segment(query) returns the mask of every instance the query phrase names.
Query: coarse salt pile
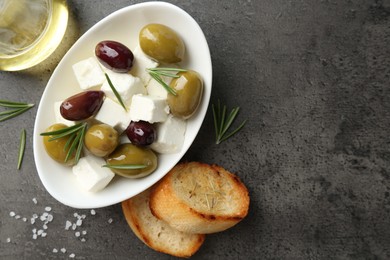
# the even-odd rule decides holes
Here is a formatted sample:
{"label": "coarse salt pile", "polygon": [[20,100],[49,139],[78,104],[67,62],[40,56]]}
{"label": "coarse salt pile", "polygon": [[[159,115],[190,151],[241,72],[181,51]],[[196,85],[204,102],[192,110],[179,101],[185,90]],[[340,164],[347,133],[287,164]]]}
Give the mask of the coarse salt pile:
{"label": "coarse salt pile", "polygon": [[[50,222],[52,222],[54,218],[52,213],[52,208],[49,206],[45,206],[43,212],[39,213],[34,213],[29,217],[25,217],[18,214],[14,211],[9,211],[9,216],[16,220],[20,220],[33,226],[32,231],[32,239],[35,240],[40,238],[44,238],[49,234],[47,233],[49,226]],[[81,228],[87,216],[86,214],[81,214],[74,212],[73,214],[74,220],[65,220],[65,230],[70,231],[74,231],[74,236],[82,242],[86,242],[87,230]],[[55,254],[60,253],[65,254],[68,250],[64,247],[58,248],[53,248],[51,252]],[[95,216],[97,212],[93,209],[90,209],[90,216]],[[71,253],[67,256],[70,258],[75,258],[77,254]],[[32,202],[36,205],[38,205],[38,200],[33,197]],[[107,221],[109,225],[114,221],[111,217]],[[7,237],[6,240],[7,243],[11,243],[11,237]]]}

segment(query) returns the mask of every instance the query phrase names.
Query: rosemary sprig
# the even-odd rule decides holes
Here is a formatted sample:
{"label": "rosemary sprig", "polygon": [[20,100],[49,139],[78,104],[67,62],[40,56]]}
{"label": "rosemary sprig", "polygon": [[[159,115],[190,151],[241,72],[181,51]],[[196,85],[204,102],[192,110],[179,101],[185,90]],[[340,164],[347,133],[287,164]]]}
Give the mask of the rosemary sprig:
{"label": "rosemary sprig", "polygon": [[123,169],[127,170],[140,169],[146,168],[148,166],[141,164],[120,164],[118,165],[106,164],[101,166],[104,167],[114,169]]}
{"label": "rosemary sprig", "polygon": [[39,134],[42,136],[51,136],[48,141],[58,140],[57,139],[69,136],[67,141],[64,147],[64,151],[68,151],[64,162],[66,163],[74,153],[75,155],[75,164],[77,164],[81,156],[82,149],[83,147],[85,134],[87,126],[87,123],[78,123],[78,124],[58,130],[46,132]]}
{"label": "rosemary sprig", "polygon": [[0,113],[0,122],[13,118],[25,112],[30,109],[35,105],[33,104],[24,103],[20,102],[17,102],[5,100],[0,100],[0,106],[3,107],[8,108]]}
{"label": "rosemary sprig", "polygon": [[165,82],[162,78],[163,76],[167,77],[176,78],[180,77],[175,73],[181,72],[185,72],[188,70],[177,68],[170,68],[160,67],[158,68],[147,68],[146,70],[153,79],[155,80],[167,90],[167,91],[173,95],[177,95],[176,91],[167,84]]}
{"label": "rosemary sprig", "polygon": [[121,106],[123,107],[126,112],[127,110],[127,109],[120,95],[117,91],[112,82],[107,73],[105,73],[105,76],[110,87],[114,93]]}
{"label": "rosemary sprig", "polygon": [[229,133],[227,133],[228,129],[230,128],[232,124],[235,120],[238,114],[240,108],[238,107],[233,108],[232,110],[226,118],[226,109],[227,111],[226,105],[224,105],[221,110],[221,107],[219,99],[216,107],[212,103],[212,108],[214,120],[215,133],[216,137],[216,144],[219,144],[224,141],[231,137],[243,128],[246,122],[246,120],[245,120],[234,130]]}
{"label": "rosemary sprig", "polygon": [[24,129],[22,129],[20,137],[20,142],[19,151],[18,160],[17,169],[19,170],[21,166],[23,160],[24,154],[26,143],[26,130]]}

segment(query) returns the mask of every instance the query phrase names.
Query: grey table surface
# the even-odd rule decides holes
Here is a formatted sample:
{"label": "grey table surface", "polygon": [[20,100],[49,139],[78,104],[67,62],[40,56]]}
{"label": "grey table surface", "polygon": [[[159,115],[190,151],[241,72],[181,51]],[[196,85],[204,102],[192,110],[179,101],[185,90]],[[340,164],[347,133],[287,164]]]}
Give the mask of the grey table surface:
{"label": "grey table surface", "polygon": [[[240,0],[218,1],[196,0],[187,1],[171,0],[186,11],[201,25],[209,44],[213,63],[213,86],[211,103],[219,99],[230,107],[241,106],[239,120],[248,120],[243,130],[231,139],[216,146],[214,142],[212,113],[209,109],[199,134],[183,160],[218,164],[237,174],[247,186],[251,197],[250,212],[244,220],[229,230],[208,236],[204,244],[192,259],[390,259],[390,253],[390,26],[390,1],[370,0],[299,0]],[[25,114],[0,124],[0,259],[62,259],[74,255],[76,259],[170,259],[171,257],[151,250],[138,240],[126,224],[119,204],[98,209],[93,216],[89,210],[78,210],[63,205],[50,196],[41,183],[34,164],[32,137],[35,114],[44,88],[57,63],[74,41],[98,21],[114,11],[141,1],[119,0],[69,0],[71,20],[63,43],[50,59],[35,68],[19,72],[0,72],[0,87],[1,99],[31,102],[37,105]],[[27,147],[21,170],[16,170],[20,128],[27,128]],[[48,206],[53,219],[44,230],[43,222],[39,218],[31,225],[31,218],[42,216]],[[87,216],[76,230],[65,230],[66,222],[76,223],[75,213]],[[34,231],[45,230],[46,236],[34,239]]]}

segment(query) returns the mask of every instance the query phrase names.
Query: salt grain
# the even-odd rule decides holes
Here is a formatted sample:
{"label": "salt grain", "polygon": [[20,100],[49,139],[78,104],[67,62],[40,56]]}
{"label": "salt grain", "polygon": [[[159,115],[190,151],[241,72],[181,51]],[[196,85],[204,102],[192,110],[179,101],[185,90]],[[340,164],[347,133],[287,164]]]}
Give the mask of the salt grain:
{"label": "salt grain", "polygon": [[53,248],[52,252],[54,253],[58,253],[58,249],[54,248]]}
{"label": "salt grain", "polygon": [[113,221],[113,219],[111,217],[109,220],[108,218],[108,222],[110,225]]}
{"label": "salt grain", "polygon": [[60,250],[63,254],[64,252],[65,254],[66,250],[65,248],[61,248]]}
{"label": "salt grain", "polygon": [[50,207],[45,207],[45,211],[50,212],[52,208]]}
{"label": "salt grain", "polygon": [[27,222],[27,219],[28,218],[24,217],[21,219],[25,222]]}
{"label": "salt grain", "polygon": [[75,256],[75,254],[73,253],[69,255],[69,258],[74,258]]}
{"label": "salt grain", "polygon": [[81,238],[81,242],[85,242],[87,240],[85,238]]}
{"label": "salt grain", "polygon": [[83,232],[82,230],[82,235],[86,235],[87,233],[87,231],[85,229]]}
{"label": "salt grain", "polygon": [[82,224],[82,220],[80,219],[78,219],[76,223],[77,226],[81,226]]}
{"label": "salt grain", "polygon": [[20,219],[22,217],[20,215],[16,215],[15,218],[16,219]]}
{"label": "salt grain", "polygon": [[13,217],[17,214],[15,212],[11,211],[9,214],[10,217]]}
{"label": "salt grain", "polygon": [[75,230],[77,227],[75,223],[73,223],[72,228],[72,230]]}
{"label": "salt grain", "polygon": [[75,232],[75,236],[78,237],[80,237],[80,232],[76,231],[78,232]]}
{"label": "salt grain", "polygon": [[67,220],[66,222],[65,229],[65,230],[69,230],[69,229],[72,225],[72,223],[71,222]]}
{"label": "salt grain", "polygon": [[96,211],[93,209],[91,209],[90,212],[91,215],[96,215]]}
{"label": "salt grain", "polygon": [[37,204],[37,200],[38,199],[34,198],[32,200],[34,204]]}
{"label": "salt grain", "polygon": [[11,238],[8,237],[6,240],[7,243],[10,243],[11,242]]}

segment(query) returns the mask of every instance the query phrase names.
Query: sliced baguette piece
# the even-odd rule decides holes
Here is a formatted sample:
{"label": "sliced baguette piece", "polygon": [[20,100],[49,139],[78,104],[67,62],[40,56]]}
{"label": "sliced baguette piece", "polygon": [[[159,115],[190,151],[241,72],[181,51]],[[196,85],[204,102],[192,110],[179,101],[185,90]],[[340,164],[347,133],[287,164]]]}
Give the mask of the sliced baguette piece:
{"label": "sliced baguette piece", "polygon": [[122,209],[127,222],[137,237],[151,248],[157,251],[178,257],[190,257],[198,250],[204,241],[206,235],[185,233],[174,229],[165,222],[153,216],[149,208],[149,201],[150,189],[145,191],[132,198],[122,202]]}
{"label": "sliced baguette piece", "polygon": [[249,208],[249,197],[248,190],[238,177],[219,166],[215,165],[210,165],[198,162],[185,162],[177,165],[152,188],[149,205],[153,215],[166,222],[174,228],[183,232],[192,233],[206,234],[218,232],[225,230],[235,225],[239,222],[247,215]]}

